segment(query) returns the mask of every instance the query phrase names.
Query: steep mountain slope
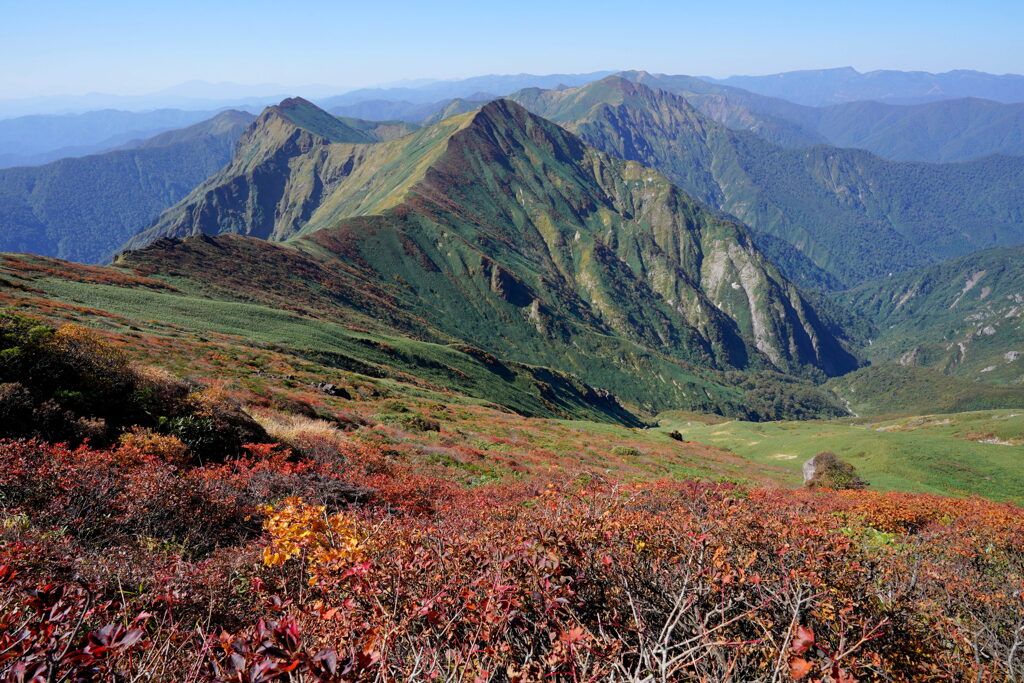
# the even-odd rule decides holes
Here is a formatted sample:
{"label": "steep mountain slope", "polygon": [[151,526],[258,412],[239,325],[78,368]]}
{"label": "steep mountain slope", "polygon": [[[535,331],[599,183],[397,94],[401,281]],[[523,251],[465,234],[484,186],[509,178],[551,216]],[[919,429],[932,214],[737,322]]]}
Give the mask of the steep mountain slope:
{"label": "steep mountain slope", "polygon": [[657,74],[644,71],[623,71],[615,76],[649,87],[654,90],[661,90],[682,96],[703,115],[731,129],[750,131],[771,142],[786,147],[802,147],[829,142],[826,138],[816,130],[815,108],[729,86],[690,76],[680,75]]}
{"label": "steep mountain slope", "polygon": [[454,119],[394,140],[376,143],[370,133],[346,124],[303,99],[291,99],[265,110],[239,141],[237,152],[228,164],[197,187],[178,204],[168,209],[152,227],[132,238],[125,246],[136,249],[164,236],[180,237],[192,234],[238,233],[266,239],[280,240],[334,224],[344,217],[373,214],[397,203],[409,186],[419,180],[427,167],[444,151],[439,142],[465,122]]}
{"label": "steep mountain slope", "polygon": [[[138,343],[140,334],[155,336],[149,340],[175,355],[182,353],[194,366],[204,366],[212,337],[216,354],[244,384],[253,371],[283,388],[298,387],[351,399],[345,391],[334,391],[332,384],[344,376],[372,396],[388,395],[432,397],[436,400],[492,404],[529,416],[591,420],[637,426],[641,421],[608,393],[592,388],[575,377],[546,368],[506,362],[471,346],[450,344],[451,340],[425,341],[400,337],[376,320],[353,313],[342,323],[318,319],[279,307],[240,302],[236,299],[192,294],[154,279],[140,278],[123,269],[83,265],[30,255],[0,255],[0,304],[122,333]],[[303,380],[271,374],[282,367],[302,369]],[[263,271],[264,285],[280,286],[281,272]],[[246,239],[248,246],[264,245],[277,251],[281,247]],[[213,280],[218,273],[209,271],[201,275]]]}
{"label": "steep mountain slope", "polygon": [[619,74],[623,78],[682,96],[701,113],[731,129],[750,131],[771,142],[786,147],[802,147],[820,143],[865,149],[886,159],[904,161],[949,162],[968,161],[993,154],[1024,155],[1024,103],[1007,104],[976,98],[951,99],[915,105],[897,105],[871,101],[850,102],[824,107],[806,106],[695,78],[633,71]]}
{"label": "steep mountain slope", "polygon": [[230,159],[237,138],[254,117],[243,112],[227,111],[209,120],[182,130],[162,134],[127,149],[78,158],[67,159],[36,167],[23,167],[0,170],[0,251],[24,251],[84,262],[99,262],[110,258],[116,248]]}
{"label": "steep mountain slope", "polygon": [[873,320],[878,328],[877,337],[868,351],[873,359],[909,366],[925,366],[968,379],[994,383],[1020,383],[1024,376],[1024,248],[1001,248],[982,251],[965,257],[902,274],[837,295],[838,300]]}
{"label": "steep mountain slope", "polygon": [[889,162],[864,151],[818,146],[801,149],[784,149],[746,131],[734,131],[703,116],[683,98],[614,76],[583,87],[558,91],[526,90],[513,97],[532,111],[565,126],[602,151],[657,168],[688,193],[739,218],[760,233],[778,238],[759,242],[802,283],[830,286],[851,284],[991,246],[1018,243],[1023,239],[1024,198],[1018,189],[1024,185],[1024,158],[992,157],[968,163],[945,165]]}
{"label": "steep mountain slope", "polygon": [[[700,368],[842,373],[858,365],[833,326],[756,250],[742,225],[710,215],[655,171],[599,153],[568,132],[502,99],[392,142],[364,145],[329,143],[300,128],[284,126],[275,111],[267,111],[241,141],[235,160],[132,243],[139,247],[164,237],[236,233],[278,240],[306,236],[267,254],[262,267],[238,238],[207,243],[162,241],[145,250],[126,253],[120,263],[157,275],[173,267],[175,277],[188,278],[193,266],[171,265],[198,249],[202,254],[188,260],[234,282],[217,293],[254,292],[266,303],[296,305],[329,317],[340,304],[373,316],[394,309],[393,324],[414,334],[426,335],[425,325],[510,360],[545,365],[577,374],[587,382],[644,405],[724,405],[730,393],[695,375]],[[335,274],[305,292],[267,293],[265,271]],[[376,303],[357,293],[379,291]]]}
{"label": "steep mountain slope", "polygon": [[1024,101],[1024,76],[1012,74],[996,75],[970,70],[956,70],[937,74],[919,71],[880,70],[863,73],[849,67],[828,69],[796,71],[764,76],[734,76],[723,79],[705,79],[716,83],[738,87],[760,94],[782,98],[810,106],[821,106],[845,102],[871,100],[900,104],[909,104],[967,97],[978,97],[1007,103]]}

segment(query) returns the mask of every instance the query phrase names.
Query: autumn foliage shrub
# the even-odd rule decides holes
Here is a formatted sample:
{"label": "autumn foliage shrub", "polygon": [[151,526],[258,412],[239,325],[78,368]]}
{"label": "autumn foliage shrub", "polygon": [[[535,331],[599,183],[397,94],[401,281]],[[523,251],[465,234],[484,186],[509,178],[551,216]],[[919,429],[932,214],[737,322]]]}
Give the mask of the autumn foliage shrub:
{"label": "autumn foliage shrub", "polygon": [[618,484],[597,478],[533,480],[460,489],[439,471],[414,466],[386,448],[342,439],[332,460],[304,458],[274,445],[250,445],[238,460],[203,465],[157,454],[165,446],[142,431],[115,448],[64,447],[36,442],[0,442],[0,496],[5,510],[0,533],[0,563],[18,576],[0,573],[0,668],[4,676],[62,680],[353,681],[404,680],[555,681],[635,680],[668,681],[1008,681],[1024,677],[1024,510],[981,500],[861,491],[782,490],[690,481]]}
{"label": "autumn foliage shrub", "polygon": [[139,407],[132,398],[137,388],[129,364],[118,352],[98,341],[91,332],[70,324],[56,330],[42,325],[31,319],[8,313],[0,313],[0,382],[7,386],[0,394],[1,412],[15,411],[21,419],[0,422],[0,436],[25,436],[37,434],[56,440],[77,440],[104,435],[108,423],[127,425],[141,417]]}
{"label": "autumn foliage shrub", "polygon": [[0,438],[36,437],[50,441],[78,444],[88,440],[101,446],[116,442],[120,434],[135,427],[155,429],[179,438],[196,458],[207,461],[220,461],[240,454],[245,443],[270,441],[263,429],[231,401],[200,390],[159,370],[133,365],[120,351],[99,339],[93,331],[71,324],[54,329],[32,319],[7,312],[0,312]]}
{"label": "autumn foliage shrub", "polygon": [[92,544],[111,544],[142,536],[182,542],[198,550],[236,541],[246,535],[243,519],[253,511],[242,490],[233,485],[232,471],[180,470],[172,460],[145,453],[130,444],[111,450],[95,450],[84,446],[76,448],[28,441],[24,442],[0,442],[0,460],[5,464],[0,473],[0,495],[8,511],[24,513],[37,524],[58,528],[73,537]]}
{"label": "autumn foliage shrub", "polygon": [[129,431],[121,435],[119,442],[122,447],[155,457],[162,461],[179,466],[184,466],[190,459],[188,447],[175,435],[161,434],[153,430],[136,426]]}

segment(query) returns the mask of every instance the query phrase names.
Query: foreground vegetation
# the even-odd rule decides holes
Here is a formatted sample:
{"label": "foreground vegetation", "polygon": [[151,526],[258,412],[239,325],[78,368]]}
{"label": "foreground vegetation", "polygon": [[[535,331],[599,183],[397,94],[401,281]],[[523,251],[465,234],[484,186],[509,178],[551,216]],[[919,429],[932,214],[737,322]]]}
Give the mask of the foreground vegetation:
{"label": "foreground vegetation", "polygon": [[[243,338],[241,326],[195,329],[187,311],[160,323],[39,296],[27,285],[6,295],[43,318],[5,313],[0,329],[0,410],[6,411],[0,452],[0,669],[9,680],[341,681],[382,680],[574,681],[581,680],[1013,680],[1024,675],[1018,653],[1024,641],[1024,512],[1014,504],[881,490],[932,491],[1018,502],[1023,498],[1014,464],[1024,426],[1011,411],[877,422],[748,423],[668,413],[657,428],[524,416],[466,393],[490,360],[442,345],[366,346],[382,370],[395,360],[408,365],[372,374],[327,365],[263,327]],[[854,465],[873,490],[798,489],[800,462],[826,447]],[[305,326],[317,340],[359,348],[358,333]],[[962,475],[944,469],[939,447],[963,446]],[[769,406],[779,399],[752,376],[747,391]],[[418,357],[445,361],[417,377]],[[772,453],[750,450],[769,436]],[[524,383],[512,397],[538,396]]]}
{"label": "foreground vegetation", "polygon": [[15,680],[284,680],[832,680],[1011,680],[1022,673],[1016,651],[1021,645],[1024,514],[1013,506],[909,494],[810,492],[693,482],[656,482],[623,486],[600,480],[559,480],[460,488],[426,471],[414,471],[388,450],[342,439],[313,459],[269,446],[251,446],[248,455],[224,465],[181,466],[141,447],[72,450],[27,441],[0,444],[7,467],[0,480],[6,506],[2,549],[2,599],[6,669]]}

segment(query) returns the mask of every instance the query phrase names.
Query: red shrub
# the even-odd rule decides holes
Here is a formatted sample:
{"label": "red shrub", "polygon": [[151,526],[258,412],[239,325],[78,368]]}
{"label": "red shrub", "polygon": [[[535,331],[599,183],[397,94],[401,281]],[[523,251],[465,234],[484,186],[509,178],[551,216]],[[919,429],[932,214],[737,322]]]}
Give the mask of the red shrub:
{"label": "red shrub", "polygon": [[[1011,680],[1024,674],[1018,653],[1024,642],[1024,511],[1009,505],[900,494],[800,491],[690,482],[618,485],[593,479],[505,484],[462,490],[379,447],[349,442],[331,462],[301,460],[273,445],[251,445],[239,460],[208,467],[179,466],[137,448],[74,449],[33,442],[0,442],[0,491],[8,507],[0,555],[26,573],[26,587],[38,591],[23,598],[8,574],[0,574],[0,665],[7,676],[196,680],[592,680]],[[90,589],[45,574],[67,555]]]}

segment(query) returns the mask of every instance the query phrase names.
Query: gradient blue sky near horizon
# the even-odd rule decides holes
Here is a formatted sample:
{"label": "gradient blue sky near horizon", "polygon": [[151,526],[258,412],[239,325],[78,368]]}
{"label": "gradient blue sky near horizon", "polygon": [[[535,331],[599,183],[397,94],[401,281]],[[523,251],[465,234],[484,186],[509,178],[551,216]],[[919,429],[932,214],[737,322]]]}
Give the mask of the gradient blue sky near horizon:
{"label": "gradient blue sky near horizon", "polygon": [[1024,2],[1000,0],[965,2],[904,0],[733,2],[652,0],[571,2],[528,0],[501,4],[455,0],[440,3],[393,0],[375,3],[313,0],[265,1],[66,0],[0,1],[0,99],[89,92],[141,95],[192,80],[241,83],[320,84],[348,88],[419,78],[458,78],[490,73],[562,73],[630,69],[720,77],[850,65],[862,71],[884,68],[940,72],[955,69],[973,69],[995,73],[1024,73]]}

